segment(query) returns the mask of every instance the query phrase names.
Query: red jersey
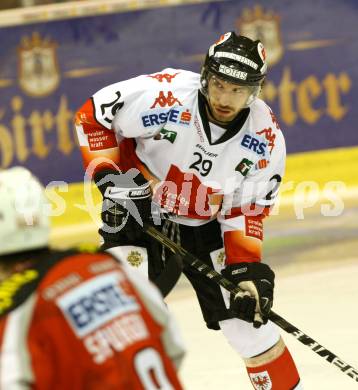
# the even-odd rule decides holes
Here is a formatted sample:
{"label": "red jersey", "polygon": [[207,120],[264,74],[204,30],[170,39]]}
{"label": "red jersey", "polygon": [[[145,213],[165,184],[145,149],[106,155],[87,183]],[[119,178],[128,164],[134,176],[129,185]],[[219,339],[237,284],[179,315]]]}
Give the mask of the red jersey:
{"label": "red jersey", "polygon": [[182,389],[172,362],[178,363],[183,356],[184,350],[173,321],[166,308],[158,291],[150,282],[106,253],[91,254],[50,252],[44,261],[36,262],[36,266],[12,275],[0,284],[0,389],[70,389],[165,390]]}

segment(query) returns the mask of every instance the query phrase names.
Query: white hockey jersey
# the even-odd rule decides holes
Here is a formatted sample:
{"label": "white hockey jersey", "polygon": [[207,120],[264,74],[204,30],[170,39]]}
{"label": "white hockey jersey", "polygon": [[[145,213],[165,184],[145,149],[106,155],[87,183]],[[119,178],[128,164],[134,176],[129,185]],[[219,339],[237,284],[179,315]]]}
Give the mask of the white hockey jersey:
{"label": "white hockey jersey", "polygon": [[263,238],[262,220],[273,204],[282,178],[285,162],[285,142],[274,115],[269,107],[260,99],[255,99],[243,113],[242,119],[236,127],[225,131],[208,121],[204,100],[200,92],[200,75],[192,72],[168,68],[159,73],[141,76],[107,86],[93,95],[77,113],[76,125],[79,141],[86,167],[96,160],[96,169],[109,166],[124,170],[136,166],[152,184],[154,200],[169,212],[176,216],[175,221],[187,225],[198,225],[217,218],[221,225],[225,244],[227,262],[246,261],[258,261],[261,257],[261,242]]}

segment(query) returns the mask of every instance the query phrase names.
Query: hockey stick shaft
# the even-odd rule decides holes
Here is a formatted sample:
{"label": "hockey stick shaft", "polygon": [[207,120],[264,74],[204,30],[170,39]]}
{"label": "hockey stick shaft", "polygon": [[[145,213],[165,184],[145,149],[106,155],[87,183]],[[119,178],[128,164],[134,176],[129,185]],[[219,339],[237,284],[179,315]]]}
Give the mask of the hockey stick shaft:
{"label": "hockey stick shaft", "polygon": [[[239,287],[224,277],[202,261],[190,253],[178,244],[171,240],[152,226],[146,225],[144,227],[145,232],[173,252],[181,255],[185,263],[189,265],[208,278],[212,280],[224,288],[231,293],[235,295],[241,291]],[[314,352],[327,361],[340,369],[346,375],[358,382],[358,370],[349,364],[345,362],[335,354],[324,347],[309,336],[276,313],[271,310],[269,317],[270,320],[286,332],[290,334],[300,342],[308,347]]]}

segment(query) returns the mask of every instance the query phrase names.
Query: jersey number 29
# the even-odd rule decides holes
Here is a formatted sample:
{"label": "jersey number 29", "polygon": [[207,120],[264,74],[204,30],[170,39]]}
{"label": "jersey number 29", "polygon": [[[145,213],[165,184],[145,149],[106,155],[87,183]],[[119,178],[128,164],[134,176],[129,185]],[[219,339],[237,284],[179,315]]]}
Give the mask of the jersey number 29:
{"label": "jersey number 29", "polygon": [[202,155],[198,152],[196,152],[195,151],[194,156],[197,156],[199,158],[192,164],[191,164],[189,168],[193,168],[197,170],[202,176],[207,176],[209,173],[212,167],[212,161],[210,160],[203,159]]}

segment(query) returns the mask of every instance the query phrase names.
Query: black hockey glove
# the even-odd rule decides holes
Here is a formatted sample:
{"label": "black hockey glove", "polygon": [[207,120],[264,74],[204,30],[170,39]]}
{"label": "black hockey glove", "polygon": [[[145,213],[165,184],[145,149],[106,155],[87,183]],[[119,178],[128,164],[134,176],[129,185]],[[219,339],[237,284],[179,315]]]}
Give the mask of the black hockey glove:
{"label": "black hockey glove", "polygon": [[239,293],[235,296],[231,295],[231,299],[230,308],[237,313],[239,318],[251,323],[256,329],[262,325],[267,323],[269,314],[272,307],[273,301],[274,280],[275,274],[267,264],[255,262],[251,263],[241,263],[228,265],[222,272],[223,276],[239,286],[243,291]]}
{"label": "black hockey glove", "polygon": [[[150,221],[151,209],[151,188],[149,183],[137,169],[131,169],[125,173],[121,173],[113,170],[103,170],[95,174],[94,180],[103,197],[102,213],[101,214],[103,225],[100,232],[105,240],[121,243],[128,243],[135,242],[142,234],[143,223]],[[126,242],[120,239],[126,236],[127,242]]]}

